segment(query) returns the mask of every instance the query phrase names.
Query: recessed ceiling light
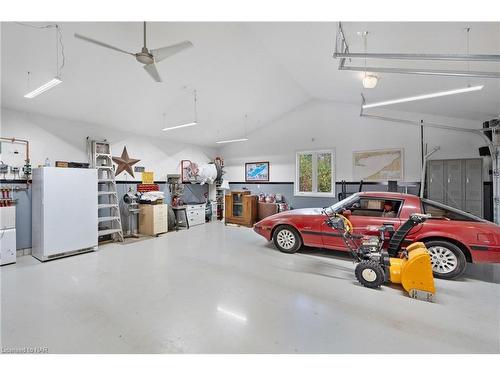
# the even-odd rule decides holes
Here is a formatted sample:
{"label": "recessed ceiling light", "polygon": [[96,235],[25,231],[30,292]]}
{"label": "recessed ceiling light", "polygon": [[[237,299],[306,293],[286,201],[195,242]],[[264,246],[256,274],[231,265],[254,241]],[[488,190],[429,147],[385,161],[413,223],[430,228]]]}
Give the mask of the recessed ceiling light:
{"label": "recessed ceiling light", "polygon": [[463,93],[481,90],[485,85],[479,85],[475,86],[457,89],[437,92],[433,93],[415,96],[402,98],[379,102],[369,104],[365,104],[361,107],[364,109],[394,104],[406,102],[422,100],[432,98],[445,96]]}

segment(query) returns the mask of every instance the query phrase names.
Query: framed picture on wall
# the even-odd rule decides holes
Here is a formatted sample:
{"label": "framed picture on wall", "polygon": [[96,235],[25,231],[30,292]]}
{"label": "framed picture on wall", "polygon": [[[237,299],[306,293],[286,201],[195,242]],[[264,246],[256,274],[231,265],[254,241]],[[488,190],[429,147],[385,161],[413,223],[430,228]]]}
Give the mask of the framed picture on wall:
{"label": "framed picture on wall", "polygon": [[403,149],[384,149],[382,150],[375,150],[359,151],[353,152],[353,177],[355,181],[365,181],[382,182],[390,180],[403,181]]}
{"label": "framed picture on wall", "polygon": [[265,181],[263,182],[269,181],[269,162],[252,162],[248,163],[245,163],[245,182],[254,182]]}

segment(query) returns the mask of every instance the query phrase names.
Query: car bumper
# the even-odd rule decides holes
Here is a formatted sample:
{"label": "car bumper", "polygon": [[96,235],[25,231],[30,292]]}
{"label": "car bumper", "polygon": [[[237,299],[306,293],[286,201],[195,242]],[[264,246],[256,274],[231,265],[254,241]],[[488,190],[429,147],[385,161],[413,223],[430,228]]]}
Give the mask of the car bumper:
{"label": "car bumper", "polygon": [[272,228],[268,226],[260,225],[258,223],[256,224],[255,224],[253,228],[255,232],[267,239],[269,242],[271,239],[271,234]]}
{"label": "car bumper", "polygon": [[500,263],[500,246],[475,245],[471,245],[470,250],[473,262],[474,263]]}

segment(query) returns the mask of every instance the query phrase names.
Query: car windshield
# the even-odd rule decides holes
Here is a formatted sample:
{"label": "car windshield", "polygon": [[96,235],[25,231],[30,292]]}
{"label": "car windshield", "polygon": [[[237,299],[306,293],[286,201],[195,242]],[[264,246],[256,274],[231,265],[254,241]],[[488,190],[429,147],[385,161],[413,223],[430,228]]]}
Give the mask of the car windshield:
{"label": "car windshield", "polygon": [[330,206],[330,209],[335,212],[338,212],[344,208],[348,206],[353,202],[358,199],[358,194],[356,193]]}

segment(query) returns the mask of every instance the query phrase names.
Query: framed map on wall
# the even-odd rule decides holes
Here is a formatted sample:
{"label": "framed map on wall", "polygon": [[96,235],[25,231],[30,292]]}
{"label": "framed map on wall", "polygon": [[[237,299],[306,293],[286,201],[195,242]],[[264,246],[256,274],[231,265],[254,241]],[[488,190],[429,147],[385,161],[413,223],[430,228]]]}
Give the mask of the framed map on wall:
{"label": "framed map on wall", "polygon": [[353,151],[353,177],[355,181],[374,181],[403,180],[403,149],[387,149],[383,150]]}
{"label": "framed map on wall", "polygon": [[257,181],[255,182],[262,181],[269,181],[269,162],[253,162],[245,164],[245,181],[248,182]]}

